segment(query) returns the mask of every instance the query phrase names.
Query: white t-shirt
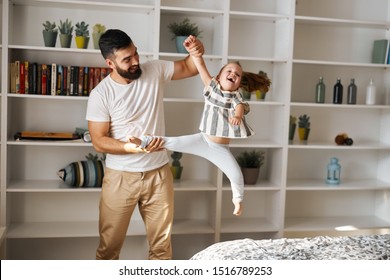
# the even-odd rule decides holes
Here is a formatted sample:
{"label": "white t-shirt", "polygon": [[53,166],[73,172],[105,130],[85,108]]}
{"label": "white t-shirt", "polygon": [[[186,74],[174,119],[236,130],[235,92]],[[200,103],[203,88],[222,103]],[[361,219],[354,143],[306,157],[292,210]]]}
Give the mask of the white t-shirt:
{"label": "white t-shirt", "polygon": [[[88,102],[86,117],[87,121],[104,122],[110,122],[110,136],[121,141],[127,141],[127,136],[135,136],[139,137],[146,134],[157,135],[161,136],[165,135],[165,128],[163,96],[163,86],[170,81],[174,72],[174,63],[170,61],[165,61],[155,60],[140,64],[143,73],[140,78],[126,85],[115,82],[109,75],[104,79],[91,91]],[[160,152],[116,155],[117,154],[107,154],[106,159],[106,166],[112,169],[133,172],[142,172],[158,168],[169,162],[169,159],[165,150]]]}

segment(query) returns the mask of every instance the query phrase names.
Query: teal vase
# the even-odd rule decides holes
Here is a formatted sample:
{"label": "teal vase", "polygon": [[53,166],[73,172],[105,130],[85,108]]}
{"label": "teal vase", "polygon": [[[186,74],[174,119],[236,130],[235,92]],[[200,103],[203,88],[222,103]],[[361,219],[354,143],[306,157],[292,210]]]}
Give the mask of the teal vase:
{"label": "teal vase", "polygon": [[188,36],[176,36],[175,39],[176,46],[177,52],[182,53],[188,53],[184,46],[183,47],[183,43],[187,37]]}

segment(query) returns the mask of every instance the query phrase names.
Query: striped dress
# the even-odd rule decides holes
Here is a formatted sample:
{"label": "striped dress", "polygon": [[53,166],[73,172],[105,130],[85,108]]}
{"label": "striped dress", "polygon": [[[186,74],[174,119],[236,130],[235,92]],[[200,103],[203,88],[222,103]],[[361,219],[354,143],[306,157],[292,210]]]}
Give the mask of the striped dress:
{"label": "striped dress", "polygon": [[238,90],[233,92],[226,91],[222,91],[219,84],[214,77],[208,86],[205,87],[204,92],[205,103],[204,110],[199,129],[202,132],[208,135],[229,138],[247,138],[247,137],[255,134],[254,132],[247,123],[244,116],[240,125],[232,125],[229,121],[229,117],[234,117],[234,108],[239,104],[245,105],[245,114],[249,113],[249,104],[243,101],[241,94]]}

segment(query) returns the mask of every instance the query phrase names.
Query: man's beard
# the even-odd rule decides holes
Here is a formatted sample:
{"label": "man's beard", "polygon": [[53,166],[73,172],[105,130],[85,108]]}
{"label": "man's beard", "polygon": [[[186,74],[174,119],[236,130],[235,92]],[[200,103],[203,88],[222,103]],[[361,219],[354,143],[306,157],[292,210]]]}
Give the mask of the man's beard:
{"label": "man's beard", "polygon": [[131,68],[130,68],[127,70],[122,69],[117,66],[116,65],[116,69],[119,75],[124,78],[130,80],[135,80],[139,78],[141,76],[142,72],[141,68],[138,66]]}

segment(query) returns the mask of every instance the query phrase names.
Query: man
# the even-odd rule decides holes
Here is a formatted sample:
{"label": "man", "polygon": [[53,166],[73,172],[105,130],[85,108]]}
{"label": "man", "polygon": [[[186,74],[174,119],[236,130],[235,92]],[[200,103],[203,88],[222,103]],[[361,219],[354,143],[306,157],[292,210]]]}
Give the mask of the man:
{"label": "man", "polygon": [[[165,131],[163,104],[163,87],[168,82],[193,76],[198,73],[192,59],[188,56],[182,60],[173,62],[155,60],[140,64],[137,47],[123,30],[106,30],[99,42],[101,53],[112,72],[92,90],[89,98],[86,117],[88,121],[88,126],[94,148],[97,152],[106,153],[106,166],[99,206],[99,228],[100,242],[96,254],[96,259],[118,259],[126,234],[133,211],[137,205],[145,224],[149,246],[149,259],[172,259],[171,232],[173,220],[173,181],[171,172],[168,165],[169,159],[166,152],[162,150],[163,142],[161,138],[155,137],[146,148],[147,153],[142,152],[127,140],[130,135],[164,135]],[[198,40],[191,44],[186,46],[191,55],[202,55],[204,51],[203,44]]]}

